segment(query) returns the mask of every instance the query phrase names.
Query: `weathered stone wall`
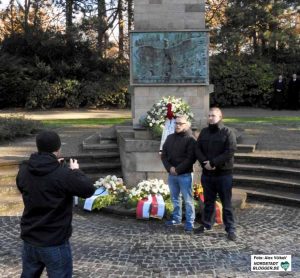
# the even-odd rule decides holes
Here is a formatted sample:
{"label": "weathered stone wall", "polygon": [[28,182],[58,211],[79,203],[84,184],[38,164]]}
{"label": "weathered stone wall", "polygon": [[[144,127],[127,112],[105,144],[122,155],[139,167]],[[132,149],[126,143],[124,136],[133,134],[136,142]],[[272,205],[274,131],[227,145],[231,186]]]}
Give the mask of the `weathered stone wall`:
{"label": "weathered stone wall", "polygon": [[205,28],[205,5],[204,0],[136,0],[134,7],[134,13],[135,31],[145,31],[154,30],[169,31],[180,30],[203,29]]}

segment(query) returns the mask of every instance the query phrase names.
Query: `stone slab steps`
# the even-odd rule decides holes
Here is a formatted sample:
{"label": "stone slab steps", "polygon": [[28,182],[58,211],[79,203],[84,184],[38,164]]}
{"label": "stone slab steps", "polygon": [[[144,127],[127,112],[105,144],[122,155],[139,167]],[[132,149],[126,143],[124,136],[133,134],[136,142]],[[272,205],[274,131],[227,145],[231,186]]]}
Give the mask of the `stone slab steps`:
{"label": "stone slab steps", "polygon": [[6,184],[0,185],[0,200],[2,196],[6,196],[12,194],[18,194],[19,192],[18,188],[17,187],[15,181],[14,183],[8,184]]}
{"label": "stone slab steps", "polygon": [[273,190],[268,189],[268,190],[263,189],[259,188],[254,188],[248,187],[250,188],[245,188],[239,189],[243,191],[247,194],[247,200],[252,199],[270,202],[278,204],[282,204],[290,206],[295,206],[300,207],[300,194],[288,192],[288,191],[284,192],[280,192]]}
{"label": "stone slab steps", "polygon": [[241,175],[234,175],[233,178],[233,186],[237,188],[261,188],[267,190],[275,190],[280,193],[281,192],[287,192],[296,193],[300,194],[300,183],[299,179],[297,180],[292,180],[280,178],[273,178],[260,177]]}
{"label": "stone slab steps", "polygon": [[256,154],[244,154],[236,153],[234,159],[235,159],[235,163],[240,164],[246,164],[265,165],[269,165],[281,167],[286,167],[299,168],[300,170],[300,159],[285,158],[275,157],[260,156]]}
{"label": "stone slab steps", "polygon": [[235,130],[235,132],[237,136],[237,153],[253,153],[256,149],[257,143],[258,145],[258,141],[255,137],[240,133],[238,130]]}
{"label": "stone slab steps", "polygon": [[115,152],[119,150],[118,145],[115,143],[108,143],[106,144],[82,144],[82,147],[84,151],[92,151],[99,150],[104,151]]}
{"label": "stone slab steps", "polygon": [[15,183],[17,172],[13,172],[11,173],[3,174],[2,172],[0,175],[0,187],[4,185],[8,185],[15,184]]}
{"label": "stone slab steps", "polygon": [[6,171],[15,171],[17,172],[19,168],[19,163],[21,162],[17,161],[13,160],[14,161],[0,161],[0,166],[1,172],[0,170],[0,175]]}
{"label": "stone slab steps", "polygon": [[240,153],[252,153],[254,152],[256,148],[256,143],[255,145],[249,144],[245,144],[239,143],[241,144],[237,144],[237,151],[235,152]]}
{"label": "stone slab steps", "polygon": [[83,172],[88,173],[94,173],[98,172],[100,173],[104,171],[102,170],[114,170],[112,169],[120,170],[121,168],[121,163],[119,162],[99,162],[95,163],[84,163],[80,164],[80,170],[81,168]]}
{"label": "stone slab steps", "polygon": [[[77,159],[79,163],[94,162],[109,161],[113,162],[112,161],[116,162],[120,161],[120,156],[119,152],[114,151],[109,152],[108,150],[107,152],[103,151],[105,152],[89,153],[85,153],[77,155],[71,158],[76,158]],[[65,159],[67,162],[70,158],[71,157],[65,157]]]}
{"label": "stone slab steps", "polygon": [[22,199],[21,194],[17,195],[15,195],[1,196],[0,209],[0,216],[10,216],[21,215],[22,212],[24,207]]}
{"label": "stone slab steps", "polygon": [[238,175],[249,175],[259,177],[282,178],[286,179],[299,180],[300,182],[300,168],[284,167],[269,165],[264,165],[258,164],[260,165],[252,164],[240,164],[236,163],[234,166],[234,173]]}

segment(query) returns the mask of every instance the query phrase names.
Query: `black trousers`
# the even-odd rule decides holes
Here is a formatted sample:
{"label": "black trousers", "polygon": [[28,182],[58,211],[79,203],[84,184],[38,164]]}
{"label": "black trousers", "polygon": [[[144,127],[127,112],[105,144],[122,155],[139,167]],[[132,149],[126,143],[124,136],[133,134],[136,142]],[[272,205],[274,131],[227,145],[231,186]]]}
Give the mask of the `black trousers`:
{"label": "black trousers", "polygon": [[226,233],[235,232],[235,229],[233,211],[231,202],[232,196],[232,175],[220,176],[210,176],[202,175],[201,182],[203,187],[204,199],[204,213],[202,221],[204,225],[207,229],[211,229],[214,222],[215,202],[218,194],[220,198],[223,208],[223,222],[225,226]]}

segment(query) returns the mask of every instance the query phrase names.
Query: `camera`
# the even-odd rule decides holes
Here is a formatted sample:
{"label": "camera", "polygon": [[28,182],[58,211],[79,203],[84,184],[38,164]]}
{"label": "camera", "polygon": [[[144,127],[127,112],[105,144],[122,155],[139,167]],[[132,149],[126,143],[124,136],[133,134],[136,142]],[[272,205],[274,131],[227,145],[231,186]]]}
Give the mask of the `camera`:
{"label": "camera", "polygon": [[61,167],[67,167],[67,162],[63,159],[64,160],[60,160],[59,162]]}

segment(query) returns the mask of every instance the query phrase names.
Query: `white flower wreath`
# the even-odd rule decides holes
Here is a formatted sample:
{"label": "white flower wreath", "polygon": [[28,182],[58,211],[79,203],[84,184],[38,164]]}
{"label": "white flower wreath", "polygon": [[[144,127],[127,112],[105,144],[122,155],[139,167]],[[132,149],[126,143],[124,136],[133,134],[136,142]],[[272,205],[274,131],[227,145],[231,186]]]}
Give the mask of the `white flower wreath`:
{"label": "white flower wreath", "polygon": [[180,98],[176,98],[173,96],[169,96],[163,98],[158,102],[152,106],[152,108],[148,111],[146,116],[145,117],[142,121],[142,125],[146,127],[152,128],[157,127],[163,128],[164,125],[166,120],[167,114],[167,106],[170,102],[172,105],[172,111],[175,118],[178,115],[187,115],[189,120],[192,120],[194,115],[193,114],[190,109],[189,105]]}

